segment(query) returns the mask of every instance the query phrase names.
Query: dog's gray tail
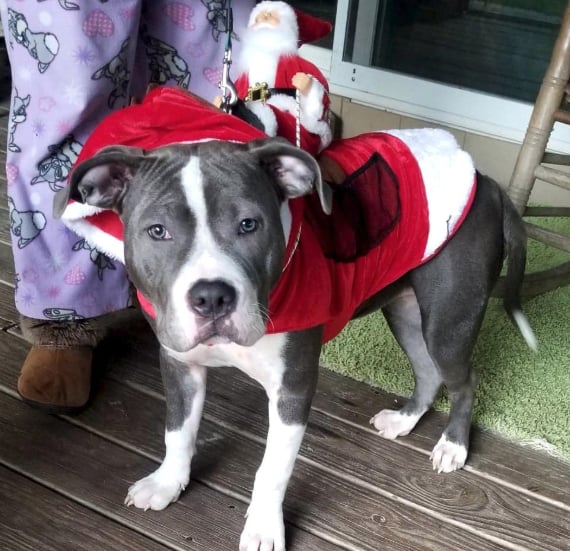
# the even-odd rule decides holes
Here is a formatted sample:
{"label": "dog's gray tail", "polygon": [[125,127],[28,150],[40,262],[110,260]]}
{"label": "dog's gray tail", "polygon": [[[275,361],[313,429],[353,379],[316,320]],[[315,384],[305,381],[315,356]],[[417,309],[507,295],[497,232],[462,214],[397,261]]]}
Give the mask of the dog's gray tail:
{"label": "dog's gray tail", "polygon": [[507,269],[505,279],[503,304],[508,314],[518,328],[527,344],[533,350],[537,350],[537,340],[528,320],[522,310],[520,294],[526,267],[526,259],[527,237],[523,221],[510,199],[505,192],[501,191],[503,210],[503,231],[505,247],[505,252],[507,259]]}

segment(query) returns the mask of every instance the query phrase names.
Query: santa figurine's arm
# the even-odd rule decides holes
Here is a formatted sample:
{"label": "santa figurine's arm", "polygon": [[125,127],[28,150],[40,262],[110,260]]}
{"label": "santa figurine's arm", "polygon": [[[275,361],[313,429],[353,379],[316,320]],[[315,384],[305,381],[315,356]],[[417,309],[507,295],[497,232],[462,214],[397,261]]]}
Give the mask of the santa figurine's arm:
{"label": "santa figurine's arm", "polygon": [[328,104],[328,93],[323,84],[309,74],[302,72],[297,72],[292,78],[292,85],[300,91],[300,107],[304,116],[316,120],[321,120],[325,117]]}
{"label": "santa figurine's arm", "polygon": [[292,78],[292,85],[297,89],[304,95],[308,95],[312,86],[312,79],[310,75],[306,73],[302,72],[297,72]]}

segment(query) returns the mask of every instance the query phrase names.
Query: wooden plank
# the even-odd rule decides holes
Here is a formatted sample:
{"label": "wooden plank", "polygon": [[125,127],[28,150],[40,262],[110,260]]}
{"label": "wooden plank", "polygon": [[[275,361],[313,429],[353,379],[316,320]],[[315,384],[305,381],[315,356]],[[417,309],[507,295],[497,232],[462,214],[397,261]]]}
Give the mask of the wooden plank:
{"label": "wooden plank", "polygon": [[[570,469],[568,463],[531,449],[523,447],[486,431],[474,429],[469,464],[464,470],[483,479],[516,487],[520,491],[570,511]],[[390,395],[367,385],[322,369],[318,389],[313,405],[313,410],[349,425],[364,436],[377,436],[375,430],[369,426],[369,418],[381,409],[398,407],[406,401],[394,395]],[[420,423],[412,435],[393,442],[381,440],[387,446],[397,444],[413,450],[423,452],[426,461],[433,447],[438,440],[447,421],[447,415],[440,412],[431,411]],[[225,387],[237,395],[248,391],[243,385],[255,385],[241,374],[223,373],[212,369],[210,382],[226,380]],[[231,395],[225,398],[232,403],[235,396]]]}
{"label": "wooden plank", "polygon": [[[252,437],[251,432],[248,436],[255,441],[264,442],[265,430],[265,406],[263,393],[258,388],[256,393],[251,393],[247,390],[247,401],[252,407],[245,413],[246,419],[238,428],[239,437],[238,442],[241,442],[243,437],[247,434],[249,425],[262,428]],[[121,377],[116,368],[122,371],[121,366],[125,366],[125,372],[137,371],[141,376],[134,385],[137,386],[145,384],[144,380],[149,376],[154,380],[154,374],[146,373],[145,364],[157,374],[156,363],[155,348],[154,353],[147,345],[147,350],[142,353],[139,359],[135,358],[131,364],[129,358],[122,355],[114,359],[110,372],[111,377],[118,374],[120,379]],[[458,545],[458,542],[453,540],[458,537],[456,528],[449,526],[438,526],[438,533],[427,532],[423,534],[425,540],[432,538],[436,541],[435,548],[444,548],[443,546],[449,545],[453,548]],[[379,496],[373,491],[366,487],[356,488],[356,496],[352,489],[349,496],[344,496],[342,501],[353,503],[357,512],[360,508],[357,506],[363,496],[370,496],[370,502],[379,501],[384,502],[384,495]],[[322,480],[323,471],[318,469],[315,473],[311,467],[303,478],[310,481],[321,480],[320,484],[324,487],[331,486],[335,480],[330,478],[330,473],[326,474]],[[223,392],[217,394],[215,388],[210,387],[209,392],[209,401],[219,402],[220,407],[223,409],[227,404],[227,396],[223,396]],[[336,525],[347,525],[347,519],[342,517],[333,521],[335,511],[331,511],[328,515],[331,524]],[[320,520],[313,518],[313,511],[305,513],[310,517],[307,520],[311,526],[318,525]],[[210,405],[208,404],[206,408],[206,423],[202,426],[209,426],[210,420],[215,418],[209,413]],[[319,511],[330,504],[321,504],[319,498],[313,506]],[[222,424],[224,428],[233,426],[231,419],[224,419]],[[362,541],[366,542],[366,532],[354,534]],[[155,378],[156,387],[151,392],[156,393],[160,392],[160,382]],[[244,395],[241,395],[236,402],[238,410],[241,407]],[[307,466],[302,463],[297,468],[297,472],[302,469],[304,473]],[[335,495],[334,486],[327,491],[327,495]],[[473,543],[473,548],[477,548],[482,545],[481,540],[477,543]],[[433,525],[434,520],[433,518],[426,521],[428,526]],[[252,474],[258,464],[254,461],[251,469]],[[302,503],[305,499],[301,493],[298,500]],[[137,344],[137,352],[143,351],[140,347],[142,343]],[[145,446],[151,439],[145,438]],[[465,534],[461,534],[460,539],[467,537]],[[390,504],[390,509],[394,509],[394,504]],[[148,406],[146,406],[144,411],[148,411]],[[233,472],[237,472],[233,469],[227,469]],[[447,538],[451,538],[447,544],[446,540]],[[486,540],[484,545],[490,545]],[[373,546],[375,545],[372,541],[369,545]],[[413,514],[418,515],[419,511]],[[216,430],[220,430],[219,425]],[[258,455],[261,456],[261,450]],[[384,518],[387,515],[383,513]],[[342,446],[343,442],[338,445]],[[231,480],[227,483],[231,484]],[[229,370],[224,373],[229,373]],[[149,423],[142,423],[146,425]]]}
{"label": "wooden plank", "polygon": [[[443,522],[439,518],[396,500],[387,499],[371,489],[359,486],[325,471],[306,461],[299,461],[296,466],[286,499],[286,519],[296,528],[291,531],[292,541],[287,549],[313,549],[321,551],[332,548],[323,540],[315,547],[299,541],[302,529],[346,549],[374,551],[378,549],[406,551],[431,549],[440,550],[504,549],[502,546]],[[164,404],[153,390],[145,396],[139,391],[105,378],[90,408],[73,419],[75,423],[156,461],[161,458],[163,451],[163,426]],[[192,479],[244,500],[248,499],[252,487],[254,474],[264,451],[263,439],[246,433],[239,433],[206,419],[202,423],[198,445],[199,452],[193,465]],[[0,365],[0,385],[14,378],[17,368],[11,358],[16,356],[13,351],[15,338],[0,334],[0,357],[7,357],[7,361]],[[125,359],[116,346],[110,346],[109,373],[113,372]],[[180,500],[181,504],[192,503],[194,482]],[[140,369],[140,359],[133,354],[129,363],[131,369]],[[93,499],[112,499],[104,486]],[[121,474],[127,481],[135,479],[141,474],[137,471],[127,475],[122,467]],[[44,438],[50,432],[43,427],[42,432]],[[38,437],[32,434],[29,446]],[[123,492],[127,485],[125,481],[122,486]]]}
{"label": "wooden plank", "polygon": [[[514,485],[533,494],[538,497],[570,507],[570,469],[567,463],[530,448],[525,448],[496,434],[473,427],[472,431],[470,453],[465,470],[489,479]],[[367,421],[381,409],[401,407],[406,400],[322,368],[319,381],[319,388],[313,404],[315,409],[342,420],[364,431],[373,431]],[[421,450],[428,456],[438,440],[447,421],[447,415],[441,412],[431,411],[420,422],[412,434],[397,440],[401,445],[414,449]]]}
{"label": "wooden plank", "polygon": [[3,154],[0,153],[0,157],[3,155],[3,159],[0,158],[0,211],[0,217],[5,218],[7,224],[9,220],[8,216],[9,208],[7,194],[7,183],[5,169],[6,161],[6,157],[5,153]]}
{"label": "wooden plank", "polygon": [[[3,444],[0,450],[0,463],[9,467],[64,495],[141,534],[147,534],[163,544],[175,549],[230,549],[238,538],[246,509],[242,503],[198,484],[192,486],[192,500],[171,508],[164,514],[150,513],[124,506],[125,489],[137,478],[150,472],[156,465],[148,459],[114,445],[63,420],[33,409],[0,392],[0,426]],[[81,541],[74,541],[68,548],[79,548]]]}
{"label": "wooden plank", "polygon": [[5,244],[10,245],[11,241],[11,236],[9,219],[7,210],[0,210],[0,242]]}
{"label": "wooden plank", "polygon": [[[9,83],[10,79],[7,74],[4,81],[0,87],[0,113],[7,116],[8,112],[10,108],[10,102]],[[5,59],[0,45],[0,60],[4,61]],[[4,70],[7,72],[10,70],[6,67]]]}
{"label": "wooden plank", "polygon": [[[490,539],[502,539],[513,545],[525,546],[530,543],[552,551],[559,551],[561,541],[570,541],[570,526],[565,518],[568,512],[560,508],[561,504],[539,500],[529,492],[522,492],[507,485],[499,486],[492,480],[463,471],[447,475],[438,475],[432,471],[430,462],[426,457],[394,442],[382,440],[371,430],[362,430],[355,433],[354,428],[332,417],[314,410],[301,455],[322,458],[322,466],[327,470],[335,470],[344,477],[354,477],[353,484],[368,485],[370,480],[379,486],[379,494],[390,493],[407,502],[414,503],[423,509],[437,510],[453,523],[461,523],[464,528],[483,534]],[[210,369],[209,393],[204,413],[208,418],[234,429],[241,434],[249,433],[260,438],[264,437],[266,429],[265,419],[259,417],[259,412],[265,412],[265,398],[263,392],[235,370],[229,369]],[[136,368],[129,369],[123,360],[111,375],[121,380],[137,379],[137,386],[146,385],[154,392],[160,392],[161,385],[154,362],[142,360]],[[469,496],[464,500],[449,502],[447,496]],[[419,493],[416,476],[427,482]],[[447,503],[444,508],[436,506],[440,501]],[[329,438],[318,437],[324,434]]]}
{"label": "wooden plank", "polygon": [[[372,431],[355,431],[353,427],[317,411],[313,411],[301,452],[302,456],[318,459],[323,468],[348,478],[354,477],[354,484],[367,484],[372,480],[382,494],[388,492],[407,502],[412,502],[422,508],[433,510],[455,522],[479,533],[523,547],[540,546],[541,550],[559,551],[561,543],[570,540],[570,524],[567,519],[568,512],[548,503],[532,498],[516,489],[499,486],[495,482],[461,471],[448,475],[441,475],[434,472],[428,459],[422,455],[403,448],[396,443],[382,440]],[[211,371],[219,374],[218,384],[214,387],[215,396],[207,403],[206,414],[227,425],[231,424],[241,432],[249,431],[259,436],[265,433],[265,423],[256,425],[250,408],[244,408],[240,397],[248,396],[247,404],[262,406],[264,401],[261,393],[258,401],[250,399],[252,388],[247,384],[238,384],[237,377],[228,382],[227,372]]]}
{"label": "wooden plank", "polygon": [[0,520],[1,548],[12,551],[28,551],[32,550],[59,551],[70,548],[74,543],[76,549],[99,551],[147,551],[151,549],[158,551],[169,549],[87,508],[82,506],[39,484],[0,465],[0,498],[2,505],[2,513]]}
{"label": "wooden plank", "polygon": [[[430,515],[425,514],[406,504],[394,503],[368,488],[364,488],[315,466],[309,462],[300,461],[296,466],[285,501],[286,518],[291,524],[347,548],[375,551],[380,547],[385,550],[456,549],[495,549],[500,548],[473,534],[466,534]],[[249,499],[255,473],[264,451],[263,437],[253,438],[247,431],[239,432],[211,421],[211,417],[207,414],[202,422],[197,456],[194,461],[192,479],[245,499]],[[160,414],[163,410],[162,401],[150,394],[142,401],[140,394],[133,394],[131,389],[105,380],[104,397],[77,418],[92,430],[105,431],[112,438],[118,437],[127,444],[158,459],[162,456],[162,424],[153,427],[152,422],[161,419]],[[112,403],[119,403],[128,416],[136,421],[129,424],[128,431],[117,435],[108,418]]]}
{"label": "wooden plank", "polygon": [[11,248],[10,246],[4,243],[0,243],[0,283],[4,283],[9,285],[13,285],[15,276],[13,260]]}
{"label": "wooden plank", "polygon": [[14,325],[14,324],[19,323],[19,314],[16,309],[14,299],[14,288],[5,284],[0,282],[0,324],[2,328]]}
{"label": "wooden plank", "polygon": [[[12,397],[17,365],[22,359],[25,351],[24,344],[15,337],[0,333],[0,357],[4,359],[0,365],[0,432],[2,439],[0,450],[0,463],[9,467],[131,529],[144,534],[174,549],[232,549],[237,548],[247,506],[245,500],[226,495],[197,482],[192,483],[190,489],[178,503],[159,513],[124,507],[123,502],[128,485],[157,468],[158,455],[151,460],[148,446],[143,455],[135,453],[124,435],[131,433],[133,420],[139,417],[138,412],[124,407],[123,391],[133,391],[125,387],[98,402],[105,423],[99,425],[97,433],[85,431],[65,420],[30,408]],[[290,551],[338,551],[338,547],[300,530],[295,530],[291,537]],[[163,440],[162,403],[150,399],[153,419],[148,417],[156,446],[160,448]],[[113,426],[112,437],[115,442],[127,442],[130,451],[108,441],[107,423]],[[148,400],[146,396],[135,400],[137,409]],[[217,445],[214,458],[223,453],[224,448]],[[138,433],[145,439],[148,435],[149,427]],[[245,469],[242,464],[233,464],[238,472]],[[30,453],[38,450],[38,442],[42,443],[41,453]],[[220,442],[215,434],[213,443]],[[75,542],[73,548],[78,548],[79,542]]]}
{"label": "wooden plank", "polygon": [[[557,503],[563,507],[570,508],[570,469],[568,463],[502,438],[495,434],[475,428],[472,432],[470,455],[465,470],[484,478],[516,486],[534,496]],[[312,408],[348,424],[354,429],[375,435],[375,431],[369,426],[369,419],[381,409],[400,407],[406,400],[323,368],[320,373],[318,388]],[[447,421],[447,414],[431,410],[420,422],[411,435],[397,439],[395,443],[425,454],[426,460],[438,440]],[[259,393],[257,384],[235,370],[210,370],[209,380],[220,388],[235,389],[238,397],[240,392]],[[120,368],[115,373],[136,384],[149,384],[154,381],[155,389],[160,388],[160,381],[156,373],[147,373],[145,369],[134,369],[127,373]],[[144,343],[154,338],[150,329],[146,324],[140,323],[124,330],[129,332],[134,345],[141,354],[145,353]],[[156,361],[155,352],[148,354],[143,363]],[[249,385],[252,390],[244,389],[243,385]],[[227,401],[234,397],[226,397]]]}

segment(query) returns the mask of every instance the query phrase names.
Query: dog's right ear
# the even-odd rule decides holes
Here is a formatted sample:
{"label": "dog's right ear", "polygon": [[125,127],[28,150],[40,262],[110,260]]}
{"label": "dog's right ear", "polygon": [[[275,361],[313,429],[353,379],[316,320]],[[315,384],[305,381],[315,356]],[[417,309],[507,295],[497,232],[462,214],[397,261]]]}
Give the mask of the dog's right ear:
{"label": "dog's right ear", "polygon": [[332,210],[332,192],[327,183],[322,180],[320,169],[315,159],[307,152],[295,146],[285,139],[280,137],[274,137],[250,141],[247,145],[248,149],[257,156],[261,165],[275,180],[281,188],[287,198],[292,198],[307,195],[315,189],[319,197],[323,211],[329,215]]}
{"label": "dog's right ear", "polygon": [[74,167],[68,187],[59,190],[54,198],[53,213],[55,218],[61,218],[70,199],[103,209],[111,209],[120,214],[123,199],[138,167],[145,154],[143,149],[125,146],[111,146],[103,149],[94,156]]}

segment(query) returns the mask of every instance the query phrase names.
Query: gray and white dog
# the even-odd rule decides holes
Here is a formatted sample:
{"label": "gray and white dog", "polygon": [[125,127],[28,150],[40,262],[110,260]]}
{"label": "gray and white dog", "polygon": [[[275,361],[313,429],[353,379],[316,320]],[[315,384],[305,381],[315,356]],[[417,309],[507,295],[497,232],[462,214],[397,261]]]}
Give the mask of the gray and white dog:
{"label": "gray and white dog", "polygon": [[[167,403],[165,459],[158,469],[129,488],[126,504],[159,510],[177,499],[188,483],[205,394],[207,367],[235,366],[262,384],[269,398],[269,428],[265,453],[257,474],[239,549],[243,551],[285,550],[282,503],[304,433],[317,380],[322,327],[270,334],[266,330],[269,297],[283,270],[291,225],[289,199],[316,193],[324,210],[330,212],[333,195],[315,159],[301,150],[276,138],[242,144],[215,141],[165,146],[152,151],[119,146],[107,148],[75,167],[69,189],[56,200],[55,213],[61,216],[70,197],[80,203],[117,211],[124,225],[124,260],[133,283],[154,306],[155,318],[150,321],[160,343],[160,363]],[[530,342],[533,336],[520,309],[518,294],[524,271],[526,244],[523,223],[505,194],[491,179],[478,175],[477,190],[471,210],[453,237],[433,259],[408,273],[359,306],[354,315],[358,317],[381,307],[397,339],[411,360],[417,383],[412,397],[400,411],[382,411],[373,418],[374,426],[388,439],[409,433],[432,403],[441,385],[447,385],[451,407],[449,421],[432,455],[435,469],[447,472],[460,468],[466,460],[475,382],[470,357],[491,291],[498,278],[505,256],[509,256],[506,307]]]}

